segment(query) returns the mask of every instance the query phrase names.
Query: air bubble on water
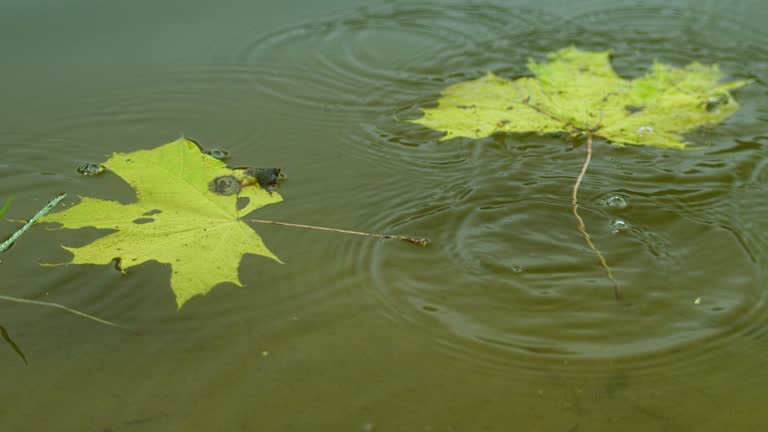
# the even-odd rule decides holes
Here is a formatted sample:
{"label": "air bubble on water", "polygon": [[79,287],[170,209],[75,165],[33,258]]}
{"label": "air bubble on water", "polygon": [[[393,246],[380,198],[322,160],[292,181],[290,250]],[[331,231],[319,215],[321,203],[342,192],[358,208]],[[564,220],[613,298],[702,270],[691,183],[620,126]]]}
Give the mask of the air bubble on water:
{"label": "air bubble on water", "polygon": [[628,200],[624,197],[620,195],[613,195],[607,198],[605,202],[605,206],[616,209],[623,209],[627,208],[629,204]]}
{"label": "air bubble on water", "polygon": [[610,222],[611,229],[612,227],[612,232],[613,234],[617,234],[628,231],[630,230],[631,226],[629,223],[621,219],[615,219]]}

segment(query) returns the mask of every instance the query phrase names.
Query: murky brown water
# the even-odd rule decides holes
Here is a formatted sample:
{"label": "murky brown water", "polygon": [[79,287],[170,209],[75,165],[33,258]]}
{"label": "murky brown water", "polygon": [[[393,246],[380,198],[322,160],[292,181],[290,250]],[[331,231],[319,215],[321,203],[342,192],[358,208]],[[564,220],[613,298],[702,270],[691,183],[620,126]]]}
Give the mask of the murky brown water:
{"label": "murky brown water", "polygon": [[[184,135],[231,152],[233,166],[281,166],[290,174],[280,191],[286,201],[257,211],[262,219],[431,237],[430,248],[272,226],[254,227],[286,265],[248,255],[239,268],[245,288],[224,285],[176,310],[167,267],[150,262],[122,276],[111,266],[39,267],[40,262],[63,262],[69,255],[57,245],[83,245],[102,234],[94,230],[51,232],[38,225],[1,257],[2,294],[58,302],[138,329],[137,336],[54,310],[2,302],[0,320],[30,358],[27,368],[5,344],[0,344],[0,431],[510,431],[761,431],[768,418],[762,406],[768,379],[768,309],[764,269],[768,260],[766,88],[768,32],[762,31],[768,12],[756,1],[727,5],[715,1],[482,3],[336,2],[93,2],[69,1],[6,2],[0,9],[0,95],[0,198],[16,195],[6,219],[27,219],[59,192],[130,201],[133,193],[117,176],[80,177],[75,169],[85,161],[103,162],[111,153],[151,148]],[[685,152],[636,147],[615,148],[600,140],[580,194],[584,221],[624,289],[626,302],[614,301],[610,284],[578,232],[570,208],[570,191],[584,157],[584,145],[553,136],[509,135],[438,142],[439,134],[402,120],[418,117],[420,107],[433,105],[444,86],[493,72],[511,78],[527,74],[526,60],[572,44],[585,49],[613,49],[615,69],[627,78],[642,75],[654,59],[676,65],[717,62],[729,79],[754,78],[755,83],[735,93],[743,108],[725,123],[689,136],[700,148]],[[628,200],[626,209],[605,204],[614,195]],[[16,225],[2,220],[0,234],[10,236]],[[615,220],[630,228],[614,234]]]}

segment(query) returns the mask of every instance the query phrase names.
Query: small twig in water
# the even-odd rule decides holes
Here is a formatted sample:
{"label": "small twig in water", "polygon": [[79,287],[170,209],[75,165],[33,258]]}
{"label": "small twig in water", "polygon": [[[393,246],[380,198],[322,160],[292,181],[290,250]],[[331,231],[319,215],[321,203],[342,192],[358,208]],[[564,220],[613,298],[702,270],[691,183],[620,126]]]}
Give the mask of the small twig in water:
{"label": "small twig in water", "polygon": [[586,158],[573,189],[572,200],[573,208],[572,206],[573,213],[578,222],[578,229],[583,235],[587,243],[591,249],[597,256],[608,277],[613,282],[614,295],[617,300],[621,300],[622,296],[617,280],[614,277],[610,268],[601,252],[596,247],[592,241],[590,236],[587,231],[583,220],[578,213],[578,205],[577,196],[579,187],[584,177],[592,156],[592,130],[587,130],[587,141]]}
{"label": "small twig in water", "polygon": [[249,219],[249,221],[258,223],[269,224],[292,227],[325,231],[347,234],[351,234],[363,236],[387,239],[395,239],[404,241],[421,246],[427,246],[430,242],[428,238],[423,238],[399,235],[379,234],[369,233],[347,230],[307,225],[254,219]]}
{"label": "small twig in water", "polygon": [[39,211],[7,240],[0,245],[0,253],[4,252],[9,247],[40,218],[45,215],[58,204],[61,200],[67,196],[67,194],[63,193],[49,202],[44,208]]}

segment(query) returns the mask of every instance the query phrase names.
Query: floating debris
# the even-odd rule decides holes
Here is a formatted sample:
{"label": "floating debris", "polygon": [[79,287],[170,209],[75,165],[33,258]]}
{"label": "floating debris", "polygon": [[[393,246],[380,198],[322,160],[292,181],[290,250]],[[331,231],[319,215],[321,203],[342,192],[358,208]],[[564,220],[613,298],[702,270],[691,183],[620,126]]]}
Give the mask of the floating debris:
{"label": "floating debris", "polygon": [[87,176],[95,176],[101,174],[105,169],[101,164],[95,163],[85,163],[77,167],[77,171],[80,175]]}
{"label": "floating debris", "polygon": [[225,150],[221,149],[213,148],[208,150],[207,150],[203,153],[207,154],[216,159],[223,160],[225,160],[229,158],[229,152]]}

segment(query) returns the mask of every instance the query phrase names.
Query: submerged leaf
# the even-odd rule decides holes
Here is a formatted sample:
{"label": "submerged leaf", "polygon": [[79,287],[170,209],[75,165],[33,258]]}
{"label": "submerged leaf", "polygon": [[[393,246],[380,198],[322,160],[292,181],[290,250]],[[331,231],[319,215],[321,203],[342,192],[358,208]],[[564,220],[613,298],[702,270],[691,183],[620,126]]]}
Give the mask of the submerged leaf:
{"label": "submerged leaf", "polygon": [[535,132],[539,133],[591,131],[613,142],[680,149],[686,146],[681,135],[701,125],[714,124],[724,120],[739,108],[729,91],[745,85],[750,81],[719,82],[721,75],[716,65],[705,66],[695,62],[681,69],[656,62],[646,76],[630,81],[620,78],[610,65],[610,52],[590,52],[571,47],[549,54],[549,62],[539,63],[530,61],[528,66],[535,76],[510,81],[490,73],[481,78],[452,85],[444,89],[437,108],[423,109],[423,117],[412,121],[430,128],[446,132],[443,140],[457,137],[480,138],[499,132]]}
{"label": "submerged leaf", "polygon": [[[205,294],[222,281],[239,285],[238,268],[243,255],[249,252],[281,262],[264,244],[259,236],[240,218],[261,207],[282,201],[279,194],[266,191],[245,170],[228,168],[224,162],[202,152],[195,142],[183,138],[156,148],[128,153],[116,153],[102,165],[122,178],[135,189],[138,201],[126,205],[115,201],[84,197],[80,203],[61,212],[45,216],[41,222],[58,222],[65,228],[95,227],[115,231],[85,246],[77,248],[64,247],[74,254],[71,264],[107,264],[117,259],[121,269],[125,270],[150,260],[171,265],[171,285],[179,308],[193,296]],[[230,194],[218,193],[214,179],[231,178],[238,182],[237,191]]]}

